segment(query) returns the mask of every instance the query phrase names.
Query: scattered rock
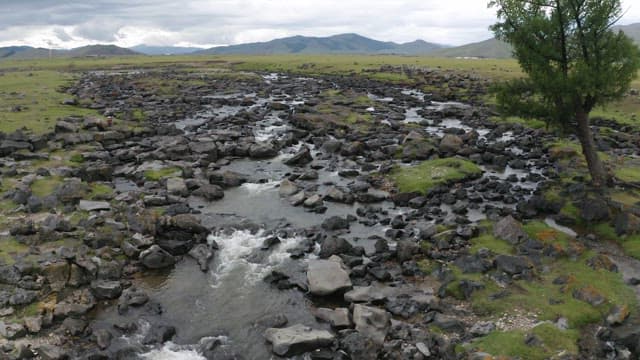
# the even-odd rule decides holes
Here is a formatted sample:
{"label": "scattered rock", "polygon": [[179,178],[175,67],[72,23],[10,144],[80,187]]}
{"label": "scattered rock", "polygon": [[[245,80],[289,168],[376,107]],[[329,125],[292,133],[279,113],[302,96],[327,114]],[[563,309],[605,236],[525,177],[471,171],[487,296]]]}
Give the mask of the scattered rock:
{"label": "scattered rock", "polygon": [[310,260],[307,275],[309,286],[309,290],[311,294],[319,296],[324,296],[328,295],[351,288],[352,284],[348,273],[344,268],[342,261],[334,256],[327,260]]}
{"label": "scattered rock", "polygon": [[271,328],[266,330],[264,335],[267,341],[272,344],[274,353],[280,356],[286,356],[288,357],[298,355],[317,349],[330,346],[335,339],[334,335],[327,331],[323,330],[315,330],[303,325],[295,325],[288,328],[281,329],[275,328]]}
{"label": "scattered rock", "polygon": [[528,236],[524,230],[521,223],[516,220],[511,216],[507,216],[499,221],[494,225],[494,236],[500,239],[507,241],[512,244],[515,245],[519,244],[527,240]]}
{"label": "scattered rock", "polygon": [[161,248],[157,245],[153,245],[153,246],[146,250],[140,253],[139,259],[146,268],[153,269],[159,269],[175,265],[176,259],[170,254]]}
{"label": "scattered rock", "polygon": [[353,320],[356,330],[361,334],[370,339],[377,344],[383,344],[390,327],[391,316],[387,311],[372,307],[356,304],[353,311]]}

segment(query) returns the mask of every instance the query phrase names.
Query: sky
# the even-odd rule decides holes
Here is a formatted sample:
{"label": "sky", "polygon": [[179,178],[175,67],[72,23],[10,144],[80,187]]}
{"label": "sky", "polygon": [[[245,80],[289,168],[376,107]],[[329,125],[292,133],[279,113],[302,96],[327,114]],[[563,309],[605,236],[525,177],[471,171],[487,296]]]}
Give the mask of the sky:
{"label": "sky", "polygon": [[[93,44],[114,44],[125,48],[141,44],[157,46],[187,46],[208,47],[264,41],[295,35],[314,36],[326,36],[344,33],[355,33],[382,41],[408,42],[418,39],[449,45],[459,45],[485,40],[492,36],[488,28],[495,20],[495,9],[487,9],[487,0],[0,0],[0,46],[23,45],[50,48],[70,48]],[[620,24],[640,23],[640,0],[622,0],[626,13]]]}

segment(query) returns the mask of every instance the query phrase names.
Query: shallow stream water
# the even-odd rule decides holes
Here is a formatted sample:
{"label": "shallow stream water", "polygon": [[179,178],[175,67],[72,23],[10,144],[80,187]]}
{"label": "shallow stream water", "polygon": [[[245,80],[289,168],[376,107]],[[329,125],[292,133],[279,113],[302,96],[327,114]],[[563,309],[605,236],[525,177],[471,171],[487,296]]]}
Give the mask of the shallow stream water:
{"label": "shallow stream water", "polygon": [[[328,210],[323,214],[309,212],[300,207],[294,207],[279,195],[279,185],[293,170],[282,162],[296,152],[301,145],[295,145],[285,149],[274,159],[262,161],[238,159],[220,169],[248,175],[249,182],[239,187],[226,190],[223,200],[211,202],[198,198],[190,198],[190,205],[201,212],[205,224],[219,228],[236,225],[248,221],[262,229],[255,232],[240,228],[211,234],[209,239],[220,245],[208,272],[201,272],[195,262],[187,257],[172,270],[135,280],[134,284],[148,292],[151,299],[162,306],[162,314],[140,314],[138,333],[114,340],[126,344],[139,345],[152,324],[158,321],[177,327],[177,334],[173,341],[159,348],[149,349],[141,346],[139,357],[146,359],[174,359],[181,360],[204,359],[199,352],[199,342],[218,336],[220,342],[242,354],[247,359],[269,359],[272,355],[263,338],[264,328],[256,325],[259,320],[275,314],[285,314],[289,324],[303,324],[319,328],[327,328],[326,324],[317,323],[310,311],[312,304],[300,290],[277,290],[261,280],[274,269],[283,269],[304,276],[304,259],[292,260],[288,251],[301,244],[305,239],[297,235],[281,238],[281,243],[270,250],[261,250],[269,230],[285,225],[296,230],[318,226],[328,217],[354,215],[360,204],[349,205],[326,203]],[[253,135],[260,141],[278,139],[290,129],[282,111],[272,111],[261,121],[253,125]],[[318,152],[307,144],[312,149],[316,163],[324,166],[318,172],[315,192],[323,195],[330,186],[347,186],[355,180],[338,176],[340,165],[318,159]],[[373,235],[384,236],[388,227],[383,225],[366,226],[358,222],[353,222],[349,231],[341,236],[369,252],[373,250],[374,241],[366,239]],[[457,119],[434,121],[420,117],[416,108],[408,108],[406,121],[426,124],[425,130],[440,138],[448,128],[474,130]],[[180,129],[203,125],[220,117],[232,116],[244,109],[238,105],[208,109],[200,114],[175,124]],[[518,186],[534,191],[538,183],[524,180],[530,172],[537,169],[518,170],[507,167],[503,172],[484,168],[485,176],[503,180],[513,175],[518,177]],[[97,314],[97,322],[111,323],[128,319],[131,315],[120,315],[115,308],[109,308]],[[459,103],[425,103],[425,94],[418,91],[405,93],[428,105],[439,109],[447,106],[468,107]],[[390,217],[412,211],[406,208],[396,208],[390,201],[374,205],[385,209]],[[291,108],[303,103],[305,94],[284,95]],[[467,216],[472,222],[487,218],[481,208],[470,212]],[[134,190],[136,185],[122,180],[118,185],[122,191]],[[272,98],[256,98],[253,107],[262,108]],[[275,73],[264,78],[270,83],[284,81]],[[370,94],[372,100],[387,103],[394,99]],[[506,134],[494,141],[510,142],[513,138],[512,134]],[[484,138],[490,129],[475,129]],[[493,201],[491,205],[509,207],[515,206]],[[448,213],[452,209],[444,204],[441,208]],[[256,97],[254,93],[239,97]]]}

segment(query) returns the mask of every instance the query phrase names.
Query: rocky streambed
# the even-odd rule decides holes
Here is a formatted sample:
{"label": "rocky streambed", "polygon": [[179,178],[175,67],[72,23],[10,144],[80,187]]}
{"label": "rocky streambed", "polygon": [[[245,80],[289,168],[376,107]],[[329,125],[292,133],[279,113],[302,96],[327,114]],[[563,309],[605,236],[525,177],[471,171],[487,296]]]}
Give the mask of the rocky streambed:
{"label": "rocky streambed", "polygon": [[[571,239],[566,247],[530,237],[520,222],[529,219],[547,220],[551,230],[574,238],[556,203],[541,194],[558,176],[558,168],[544,144],[555,139],[549,132],[490,121],[491,111],[475,101],[462,102],[410,88],[353,77],[304,78],[275,74],[210,77],[166,71],[160,72],[88,73],[68,91],[82,104],[114,118],[113,124],[91,117],[62,119],[52,134],[37,137],[23,132],[4,135],[0,147],[6,199],[16,206],[6,223],[12,244],[20,244],[1,268],[4,349],[8,357],[115,359],[269,359],[273,358],[350,359],[432,359],[485,358],[490,355],[464,346],[497,330],[530,330],[541,321],[534,309],[493,319],[478,312],[471,303],[472,295],[488,286],[480,281],[456,278],[452,266],[506,288],[515,281],[532,280],[548,271],[545,259],[581,256],[589,239]],[[637,351],[638,330],[618,312],[619,321],[606,322],[590,344],[588,356],[619,356]],[[639,278],[637,261],[623,256],[610,258],[595,251],[596,267],[615,267],[616,259],[630,284]],[[476,244],[475,239],[489,235],[514,248],[507,256]],[[482,86],[472,78],[454,78],[473,94],[482,95]],[[418,167],[429,179],[411,176],[404,186],[402,174]],[[438,72],[425,72],[425,81],[442,81]],[[158,92],[164,82],[175,85],[174,92]],[[599,302],[578,291],[574,296],[587,302]],[[581,358],[577,352],[567,351],[558,358]],[[495,291],[495,300],[510,295],[505,291]],[[46,194],[36,189],[44,184],[53,188]],[[414,179],[426,191],[415,191]]]}

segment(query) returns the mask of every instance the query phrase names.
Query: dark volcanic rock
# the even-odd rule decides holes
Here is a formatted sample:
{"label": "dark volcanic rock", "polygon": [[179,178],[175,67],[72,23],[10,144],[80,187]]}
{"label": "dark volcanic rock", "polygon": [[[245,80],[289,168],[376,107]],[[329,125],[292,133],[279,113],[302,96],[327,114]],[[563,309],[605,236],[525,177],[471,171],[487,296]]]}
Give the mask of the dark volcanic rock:
{"label": "dark volcanic rock", "polygon": [[174,257],[160,247],[155,245],[150,248],[140,253],[139,259],[146,268],[153,269],[158,269],[168,267],[174,265],[176,261]]}

